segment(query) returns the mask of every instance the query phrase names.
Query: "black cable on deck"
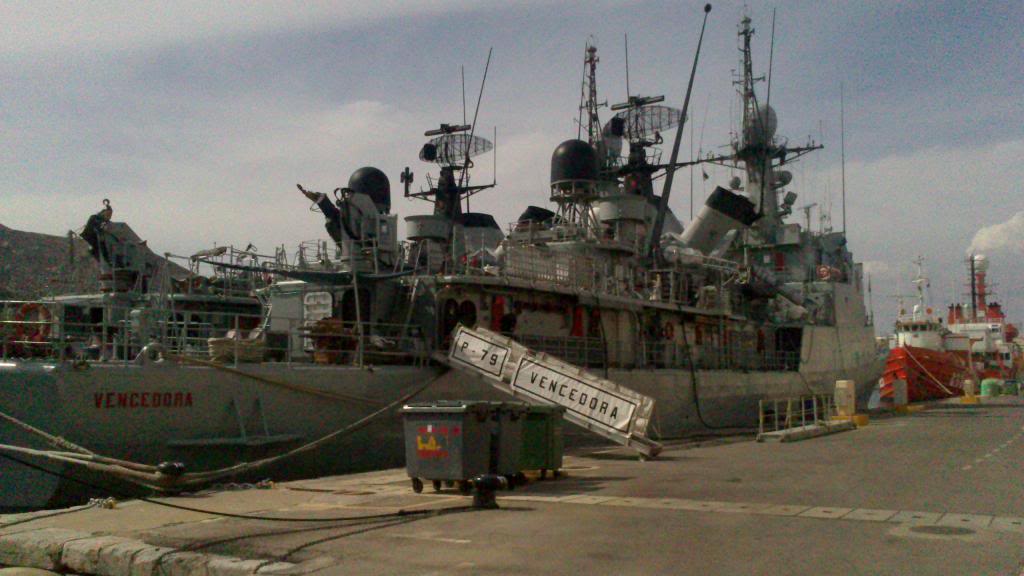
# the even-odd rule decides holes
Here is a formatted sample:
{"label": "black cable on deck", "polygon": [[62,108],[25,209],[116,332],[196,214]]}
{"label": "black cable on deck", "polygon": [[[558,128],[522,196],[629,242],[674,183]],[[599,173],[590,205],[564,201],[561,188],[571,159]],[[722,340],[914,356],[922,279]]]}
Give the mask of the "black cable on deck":
{"label": "black cable on deck", "polygon": [[[0,457],[16,462],[34,470],[66,480],[97,490],[112,494],[126,500],[137,500],[160,506],[186,511],[237,519],[283,522],[301,522],[305,523],[314,522],[344,522],[353,521],[376,520],[413,516],[424,516],[470,510],[472,506],[465,506],[435,510],[398,510],[397,512],[371,515],[322,518],[288,518],[238,514],[204,509],[165,502],[144,497],[135,497],[121,491],[89,482],[65,473],[54,471],[10,455],[0,453]],[[40,518],[25,519],[24,522],[35,519]]]}

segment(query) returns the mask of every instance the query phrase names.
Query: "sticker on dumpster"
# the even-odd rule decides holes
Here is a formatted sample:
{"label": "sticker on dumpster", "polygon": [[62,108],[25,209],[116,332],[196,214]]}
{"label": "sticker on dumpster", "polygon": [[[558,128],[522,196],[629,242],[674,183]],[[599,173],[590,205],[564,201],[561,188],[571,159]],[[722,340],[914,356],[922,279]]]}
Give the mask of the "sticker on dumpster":
{"label": "sticker on dumpster", "polygon": [[453,342],[450,354],[451,359],[481,372],[486,375],[500,380],[502,372],[510,353],[510,349],[492,341],[479,337],[461,328],[460,327]]}
{"label": "sticker on dumpster", "polygon": [[444,459],[449,457],[449,452],[448,448],[450,438],[461,435],[461,428],[457,426],[450,427],[446,426],[437,426],[430,424],[418,428],[416,437],[417,453],[417,457],[424,460],[437,459]]}
{"label": "sticker on dumpster", "polygon": [[615,393],[600,388],[577,377],[542,364],[525,356],[519,362],[511,386],[517,391],[532,397],[563,406],[569,411],[578,415],[593,423],[622,432],[627,432],[634,413],[637,407],[636,403]]}

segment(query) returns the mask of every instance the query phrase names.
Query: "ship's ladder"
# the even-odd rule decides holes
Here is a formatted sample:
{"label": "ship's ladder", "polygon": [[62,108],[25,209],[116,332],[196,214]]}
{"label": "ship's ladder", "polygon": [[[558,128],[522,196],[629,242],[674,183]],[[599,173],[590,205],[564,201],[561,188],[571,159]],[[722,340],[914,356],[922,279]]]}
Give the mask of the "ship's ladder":
{"label": "ship's ladder", "polygon": [[614,382],[597,376],[577,366],[550,355],[532,350],[510,338],[482,328],[458,326],[448,354],[436,353],[434,359],[453,368],[470,373],[496,388],[526,402],[533,404],[562,406],[566,409],[565,419],[587,430],[631,449],[645,458],[652,458],[662,451],[661,445],[646,436],[654,407],[654,399]]}

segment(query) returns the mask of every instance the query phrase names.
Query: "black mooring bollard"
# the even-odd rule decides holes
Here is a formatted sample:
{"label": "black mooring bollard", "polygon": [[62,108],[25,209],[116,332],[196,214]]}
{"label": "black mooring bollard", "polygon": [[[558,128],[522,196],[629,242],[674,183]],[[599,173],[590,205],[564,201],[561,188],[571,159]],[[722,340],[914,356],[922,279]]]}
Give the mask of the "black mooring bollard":
{"label": "black mooring bollard", "polygon": [[508,479],[502,476],[490,474],[486,474],[477,477],[471,480],[474,489],[473,494],[473,507],[479,509],[499,509],[496,499],[495,492],[500,489],[507,489],[509,485]]}

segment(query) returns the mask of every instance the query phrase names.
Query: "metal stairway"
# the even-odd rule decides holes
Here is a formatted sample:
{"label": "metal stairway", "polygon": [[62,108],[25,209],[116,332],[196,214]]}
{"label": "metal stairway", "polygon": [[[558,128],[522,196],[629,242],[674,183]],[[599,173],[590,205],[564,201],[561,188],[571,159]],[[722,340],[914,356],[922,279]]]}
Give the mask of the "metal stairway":
{"label": "metal stairway", "polygon": [[473,373],[496,388],[528,403],[562,406],[566,408],[565,419],[596,434],[636,451],[644,458],[653,458],[662,450],[662,446],[645,435],[654,407],[654,399],[590,373],[581,368],[550,355],[532,350],[510,338],[482,328],[470,329],[460,325],[456,331],[448,354],[435,353],[434,359],[453,368]]}

